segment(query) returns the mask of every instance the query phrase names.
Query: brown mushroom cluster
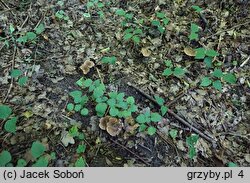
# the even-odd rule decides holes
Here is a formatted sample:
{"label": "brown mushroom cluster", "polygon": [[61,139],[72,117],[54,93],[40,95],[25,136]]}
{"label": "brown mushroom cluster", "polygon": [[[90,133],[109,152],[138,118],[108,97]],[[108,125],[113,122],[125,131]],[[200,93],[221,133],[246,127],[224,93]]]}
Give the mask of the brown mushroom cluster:
{"label": "brown mushroom cluster", "polygon": [[99,126],[102,130],[106,130],[111,136],[116,136],[121,132],[122,128],[122,124],[120,120],[116,118],[110,116],[106,116],[102,118],[101,117],[100,121]]}
{"label": "brown mushroom cluster", "polygon": [[95,66],[94,62],[90,61],[91,60],[86,60],[80,67],[80,68],[83,72],[84,76],[85,75],[89,72],[91,68]]}

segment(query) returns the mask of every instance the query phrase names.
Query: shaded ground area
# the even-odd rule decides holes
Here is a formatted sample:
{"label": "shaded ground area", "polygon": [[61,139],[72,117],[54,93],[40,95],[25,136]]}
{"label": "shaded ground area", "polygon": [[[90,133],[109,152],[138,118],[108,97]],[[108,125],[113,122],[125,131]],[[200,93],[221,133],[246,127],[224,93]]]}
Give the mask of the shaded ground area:
{"label": "shaded ground area", "polygon": [[[75,162],[83,156],[87,166],[215,166],[228,166],[231,162],[241,166],[250,166],[249,138],[250,124],[249,96],[250,90],[249,70],[250,66],[250,32],[249,1],[188,1],[184,0],[168,1],[95,1],[73,0],[53,1],[37,0],[6,1],[0,0],[0,104],[11,106],[14,115],[18,117],[15,133],[6,132],[5,124],[8,119],[0,119],[0,153],[5,150],[11,152],[13,167],[21,157],[31,166],[36,162],[30,151],[33,141],[40,141],[46,149],[43,156],[47,157],[51,152],[55,152],[55,159],[50,155],[48,166],[75,166]],[[149,109],[153,112],[160,112],[160,108],[151,97],[158,96],[163,98],[170,111],[157,122],[151,125],[158,130],[151,136],[146,131],[140,131],[139,127],[134,131],[126,134],[124,129],[118,136],[111,136],[106,131],[99,128],[99,121],[101,117],[96,114],[96,102],[92,99],[85,107],[90,111],[85,117],[76,112],[68,112],[67,105],[72,102],[69,92],[82,89],[74,83],[83,77],[85,79],[99,80],[106,85],[106,93],[114,91],[124,92],[126,97],[133,96],[139,110],[131,116],[137,125],[137,116]],[[197,48],[211,49],[220,54],[211,58],[210,64],[202,59],[197,59]],[[174,68],[182,68],[186,74],[165,76],[164,71],[168,66],[165,60],[170,60]],[[11,76],[12,69],[19,69],[29,79],[24,86],[20,86],[18,79]],[[191,146],[187,139],[196,133],[195,129],[200,132],[198,141],[194,144],[195,157],[190,158]],[[236,79],[235,83],[219,77],[214,74],[216,69],[222,71],[224,75],[231,73]],[[79,132],[84,134],[85,138],[79,139],[67,136],[75,126]],[[211,75],[221,84],[201,85],[203,79]],[[87,60],[95,64],[85,75],[81,66]],[[191,24],[198,25],[197,38],[190,39]],[[103,57],[116,57],[115,64],[102,63]],[[135,30],[140,29],[142,33],[134,33],[126,40],[125,35],[129,28]],[[36,38],[19,41],[29,32],[36,32]],[[169,22],[164,25],[164,21],[158,13],[162,12]],[[80,154],[77,150],[83,143],[86,150]],[[37,30],[42,23],[45,29],[41,31]],[[125,124],[126,118],[120,118],[122,124]],[[186,121],[190,126],[185,125],[181,120]],[[158,20],[163,29],[158,24],[153,20]],[[87,90],[82,90],[84,94],[88,95]],[[202,134],[210,139],[203,138]]]}

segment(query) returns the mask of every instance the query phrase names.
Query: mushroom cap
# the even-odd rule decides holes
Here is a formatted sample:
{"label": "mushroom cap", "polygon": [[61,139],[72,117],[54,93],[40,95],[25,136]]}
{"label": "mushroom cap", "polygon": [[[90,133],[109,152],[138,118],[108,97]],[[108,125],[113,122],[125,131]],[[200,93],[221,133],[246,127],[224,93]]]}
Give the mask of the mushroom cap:
{"label": "mushroom cap", "polygon": [[99,126],[102,130],[106,130],[107,126],[108,121],[109,123],[110,116],[107,116],[103,117],[99,120],[100,124],[99,122]]}
{"label": "mushroom cap", "polygon": [[87,60],[84,62],[84,66],[85,65],[89,68],[91,68],[95,65],[94,62],[90,61],[91,60]]}

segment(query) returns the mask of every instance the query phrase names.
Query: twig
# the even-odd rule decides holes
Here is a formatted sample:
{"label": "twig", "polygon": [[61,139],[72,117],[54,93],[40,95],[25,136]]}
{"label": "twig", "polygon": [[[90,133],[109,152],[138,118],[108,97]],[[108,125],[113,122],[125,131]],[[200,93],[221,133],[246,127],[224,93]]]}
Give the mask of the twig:
{"label": "twig", "polygon": [[[172,115],[174,117],[180,122],[190,128],[190,130],[191,130],[198,134],[202,137],[208,141],[213,144],[216,144],[217,140],[214,139],[205,134],[193,126],[187,121],[183,119],[171,110],[169,108],[168,113],[168,114]],[[147,94],[142,91],[141,90],[130,83],[127,84],[132,87],[140,93],[147,98],[156,105],[160,107],[160,106],[157,102],[157,101]]]}
{"label": "twig", "polygon": [[233,29],[237,28],[241,26],[246,25],[250,23],[250,21],[249,21],[239,24],[227,29],[219,31],[209,36],[205,37],[207,39],[213,36],[220,34],[224,32],[229,31]]}
{"label": "twig", "polygon": [[250,60],[250,56],[248,56],[248,58],[239,66],[242,67],[246,64],[248,64],[246,63]]}
{"label": "twig", "polygon": [[143,159],[132,151],[126,147],[119,143],[111,139],[110,139],[112,142],[118,145],[129,152],[135,156],[144,163],[149,166],[151,165]]}
{"label": "twig", "polygon": [[11,11],[11,7],[10,9],[9,7],[4,1],[0,0],[0,1],[4,7],[8,9],[11,13],[14,17],[14,13]]}
{"label": "twig", "polygon": [[[3,101],[4,104],[7,100],[13,86],[14,79],[15,78],[11,77],[11,82],[9,88],[5,97]],[[14,46],[14,51],[12,61],[12,71],[14,69],[15,63],[15,58],[17,50],[17,48],[18,47]]]}

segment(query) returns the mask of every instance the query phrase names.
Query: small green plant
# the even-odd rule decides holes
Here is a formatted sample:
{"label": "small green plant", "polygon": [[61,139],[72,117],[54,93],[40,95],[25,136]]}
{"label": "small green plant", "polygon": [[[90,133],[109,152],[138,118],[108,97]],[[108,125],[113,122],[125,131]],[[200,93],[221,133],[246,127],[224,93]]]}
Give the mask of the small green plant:
{"label": "small green plant", "polygon": [[132,40],[135,44],[139,44],[141,41],[141,37],[143,36],[143,32],[142,29],[138,28],[134,29],[135,28],[127,28],[124,32],[124,33],[123,37],[124,41],[128,41]]}
{"label": "small green plant", "polygon": [[117,9],[115,13],[117,14],[115,15],[118,15],[124,18],[124,19],[121,24],[123,26],[127,26],[128,22],[132,20],[134,15],[133,13],[127,13],[125,10],[121,9]]}
{"label": "small green plant", "polygon": [[9,151],[5,151],[5,150],[1,152],[0,155],[0,167],[4,167],[10,163],[12,159],[12,157]]}
{"label": "small green plant", "polygon": [[168,109],[168,107],[164,105],[165,102],[163,98],[162,98],[157,95],[155,96],[154,97],[157,103],[161,106],[160,111],[161,111],[161,115],[163,116],[167,113]]}
{"label": "small green plant", "polygon": [[186,138],[186,142],[188,146],[189,150],[188,155],[189,153],[189,158],[192,159],[196,156],[196,150],[195,146],[199,138],[199,136],[195,134],[191,134],[190,136]]}
{"label": "small green plant", "polygon": [[178,134],[178,131],[175,129],[171,129],[169,132],[169,134],[171,137],[172,138],[175,140]]}
{"label": "small green plant", "polygon": [[114,56],[110,56],[112,57],[102,57],[101,62],[105,64],[108,64],[115,65],[115,64],[117,60],[118,59]]}
{"label": "small green plant", "polygon": [[198,38],[199,26],[197,24],[191,23],[191,31],[189,36],[189,40],[191,41],[194,40],[198,40]]}
{"label": "small green plant", "polygon": [[157,27],[157,28],[162,35],[165,31],[165,27],[169,24],[170,19],[169,21],[169,18],[166,17],[165,13],[161,12],[156,12],[156,18],[158,19],[152,20],[151,24],[156,27]]}
{"label": "small green plant", "polygon": [[[142,132],[146,130],[147,128],[147,133],[150,135],[154,135],[156,132],[157,131],[156,128],[151,125],[150,125],[152,122],[155,123],[161,121],[162,117],[159,113],[155,112],[150,112],[152,111],[148,110],[145,112],[140,114],[136,117],[136,121],[140,124],[139,131]],[[148,128],[147,124],[149,124],[150,126]]]}
{"label": "small green plant", "polygon": [[63,20],[68,21],[69,19],[69,18],[66,13],[62,10],[60,10],[55,13],[55,17],[59,19],[59,20]]}
{"label": "small green plant", "polygon": [[167,68],[163,71],[162,75],[166,76],[167,77],[171,76],[172,75],[176,76],[174,77],[178,77],[180,78],[184,76],[186,71],[184,71],[186,70],[180,67],[174,67],[171,60],[167,60],[166,59],[165,64]]}
{"label": "small green plant", "polygon": [[105,18],[105,15],[103,10],[102,9],[106,6],[104,5],[108,5],[108,3],[105,3],[101,1],[97,0],[92,0],[88,1],[86,5],[87,5],[87,12],[83,13],[83,16],[86,18],[90,18],[93,16],[91,15],[93,10],[98,14],[100,18]]}
{"label": "small green plant", "polygon": [[17,79],[17,83],[18,81],[19,86],[23,86],[26,85],[27,81],[28,81],[28,77],[26,76],[24,76],[22,71],[18,69],[14,69],[12,70],[11,71],[10,76],[15,79]]}
{"label": "small green plant", "polygon": [[202,78],[200,85],[200,86],[205,87],[207,87],[211,85],[216,89],[220,91],[222,91],[222,81],[224,81],[230,84],[235,84],[237,80],[234,74],[230,73],[223,73],[221,69],[217,68],[216,68],[210,76],[206,76]]}
{"label": "small green plant", "polygon": [[195,12],[199,13],[204,10],[200,7],[196,5],[192,5],[194,6],[190,6],[195,10]]}
{"label": "small green plant", "polygon": [[73,99],[74,103],[68,103],[67,106],[67,110],[69,111],[80,112],[80,114],[84,116],[88,115],[88,110],[85,106],[85,105],[88,101],[89,99],[87,95],[83,95],[82,91],[78,90],[75,90],[69,93],[69,94]]}
{"label": "small green plant", "polygon": [[5,132],[6,131],[10,133],[15,133],[16,131],[16,125],[18,118],[14,116],[10,117],[12,113],[12,109],[9,106],[5,105],[0,105],[0,120],[7,120],[4,125]]}

